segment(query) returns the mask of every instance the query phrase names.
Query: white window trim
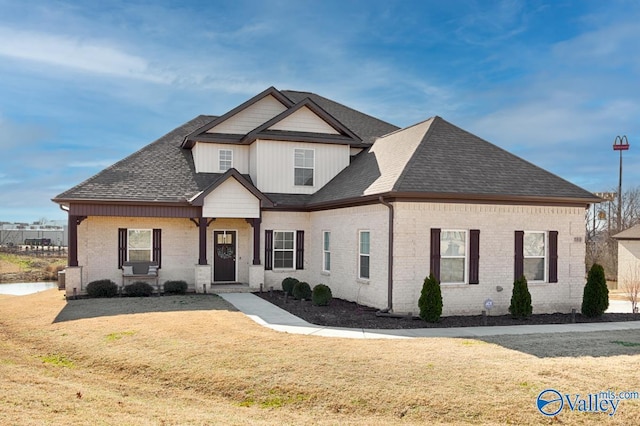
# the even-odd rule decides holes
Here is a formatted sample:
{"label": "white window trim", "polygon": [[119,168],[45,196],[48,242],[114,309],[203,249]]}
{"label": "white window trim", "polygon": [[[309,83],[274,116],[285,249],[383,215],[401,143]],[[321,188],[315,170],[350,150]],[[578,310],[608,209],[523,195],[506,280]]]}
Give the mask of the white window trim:
{"label": "white window trim", "polygon": [[[441,229],[440,234],[440,261],[442,265],[442,259],[455,259],[464,258],[464,281],[448,282],[441,282],[442,285],[453,285],[468,284],[469,280],[469,244],[470,246],[469,238],[469,234],[468,230],[462,229]],[[442,236],[444,232],[463,232],[465,235],[465,256],[449,256],[443,255],[442,250]]]}
{"label": "white window trim", "polygon": [[[224,172],[225,172],[230,169],[233,168],[233,150],[224,148],[220,148],[219,150],[218,148],[218,167],[219,171]],[[223,169],[221,164],[223,160],[222,160],[221,156],[223,151],[226,152],[230,153],[230,161],[230,165],[228,169]],[[224,160],[225,162],[229,160]]]}
{"label": "white window trim", "polygon": [[[127,261],[131,261],[130,255],[130,251],[138,251],[149,250],[149,257],[148,261],[153,261],[153,230],[144,228],[127,228]],[[143,231],[148,231],[150,236],[148,248],[140,248],[130,249],[130,243],[131,239],[130,234],[132,232],[140,232]]]}
{"label": "white window trim", "polygon": [[[273,230],[273,241],[272,254],[273,270],[280,271],[292,271],[296,270],[296,245],[297,239],[295,230]],[[293,233],[293,249],[276,249],[276,233]],[[292,251],[293,257],[292,267],[275,267],[276,260],[275,255],[276,251],[279,252],[283,252]]]}
{"label": "white window trim", "polygon": [[[359,230],[358,233],[358,279],[360,280],[369,281],[371,274],[371,230]],[[369,277],[361,277],[361,261],[363,255],[369,258]],[[365,254],[362,253],[361,235],[365,232],[369,234],[369,253]]]}
{"label": "white window trim", "polygon": [[[548,249],[548,231],[529,231],[525,230],[523,234],[523,251],[522,255],[523,261],[523,270],[526,259],[535,259],[544,258],[543,275],[542,280],[529,280],[527,277],[527,282],[536,284],[539,283],[547,283],[548,281],[549,247]],[[543,234],[544,238],[544,256],[526,256],[524,249],[524,241],[527,234]]]}
{"label": "white window trim", "polygon": [[[322,254],[323,252],[322,261],[322,272],[326,273],[330,273],[331,267],[331,231],[323,231],[322,236]],[[329,240],[328,242],[329,244],[328,250],[325,246],[325,239],[328,234]],[[327,253],[329,256],[329,269],[326,269],[326,263],[327,265],[326,259]]]}
{"label": "white window trim", "polygon": [[[294,148],[293,155],[293,172],[294,186],[299,187],[308,187],[312,188],[316,186],[315,169],[316,150],[312,148]],[[300,167],[296,166],[296,151],[309,151],[313,152],[313,166],[311,167],[312,173],[313,185],[299,185],[295,183],[295,169],[309,169],[309,167]]]}

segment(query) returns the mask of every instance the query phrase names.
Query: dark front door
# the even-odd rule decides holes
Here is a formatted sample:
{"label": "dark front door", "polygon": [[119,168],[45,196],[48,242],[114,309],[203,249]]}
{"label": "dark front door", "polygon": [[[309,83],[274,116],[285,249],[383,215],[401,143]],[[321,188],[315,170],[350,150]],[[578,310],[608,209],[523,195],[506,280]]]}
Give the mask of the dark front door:
{"label": "dark front door", "polygon": [[236,269],[236,231],[214,231],[214,282],[232,282],[236,281],[235,271]]}

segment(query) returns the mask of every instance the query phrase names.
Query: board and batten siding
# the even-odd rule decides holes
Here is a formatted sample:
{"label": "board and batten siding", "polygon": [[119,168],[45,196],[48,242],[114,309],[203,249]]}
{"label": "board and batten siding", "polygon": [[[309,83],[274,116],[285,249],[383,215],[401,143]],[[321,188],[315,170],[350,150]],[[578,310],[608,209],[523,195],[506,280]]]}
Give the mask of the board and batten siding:
{"label": "board and batten siding", "polygon": [[340,134],[335,129],[309,109],[310,108],[304,107],[280,121],[269,128],[271,130],[291,131],[333,134]]}
{"label": "board and batten siding", "polygon": [[206,196],[203,205],[203,216],[215,218],[260,218],[260,200],[253,195],[242,185],[234,179],[228,179]]}
{"label": "board and batten siding", "polygon": [[286,110],[285,106],[272,96],[267,96],[246,108],[214,127],[207,131],[207,133],[240,134],[245,134],[249,132],[272,118]]}
{"label": "board and batten siding", "polygon": [[219,169],[219,152],[221,149],[233,151],[232,163],[232,167],[239,171],[243,175],[249,173],[249,147],[243,145],[221,144],[197,142],[192,150],[196,172],[199,173],[221,173],[226,172]]}
{"label": "board and batten siding", "polygon": [[[349,165],[349,145],[344,145],[262,140],[257,140],[251,150],[252,159],[251,178],[259,190],[263,192],[302,194],[311,194],[316,192]],[[294,186],[294,149],[309,149],[314,150],[314,186]],[[253,157],[255,157],[255,168],[253,168]]]}

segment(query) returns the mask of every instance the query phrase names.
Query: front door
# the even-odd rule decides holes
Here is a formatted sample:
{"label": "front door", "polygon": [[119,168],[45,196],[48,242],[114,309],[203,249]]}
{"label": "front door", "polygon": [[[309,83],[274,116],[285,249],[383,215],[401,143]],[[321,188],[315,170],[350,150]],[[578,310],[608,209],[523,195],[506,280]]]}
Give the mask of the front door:
{"label": "front door", "polygon": [[235,274],[236,270],[236,231],[214,231],[214,282],[235,282],[236,278]]}

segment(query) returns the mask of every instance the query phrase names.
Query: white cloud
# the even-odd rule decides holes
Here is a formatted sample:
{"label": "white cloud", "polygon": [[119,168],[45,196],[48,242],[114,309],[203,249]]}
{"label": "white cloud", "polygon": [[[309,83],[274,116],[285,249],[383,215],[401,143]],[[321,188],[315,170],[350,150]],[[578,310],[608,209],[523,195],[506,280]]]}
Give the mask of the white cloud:
{"label": "white cloud", "polygon": [[7,27],[0,27],[0,39],[4,41],[0,45],[0,56],[40,63],[44,66],[55,66],[73,69],[77,71],[143,80],[158,83],[168,83],[174,78],[169,75],[164,75],[153,68],[149,62],[143,58],[128,53],[119,47],[103,41],[46,33],[19,30]]}

